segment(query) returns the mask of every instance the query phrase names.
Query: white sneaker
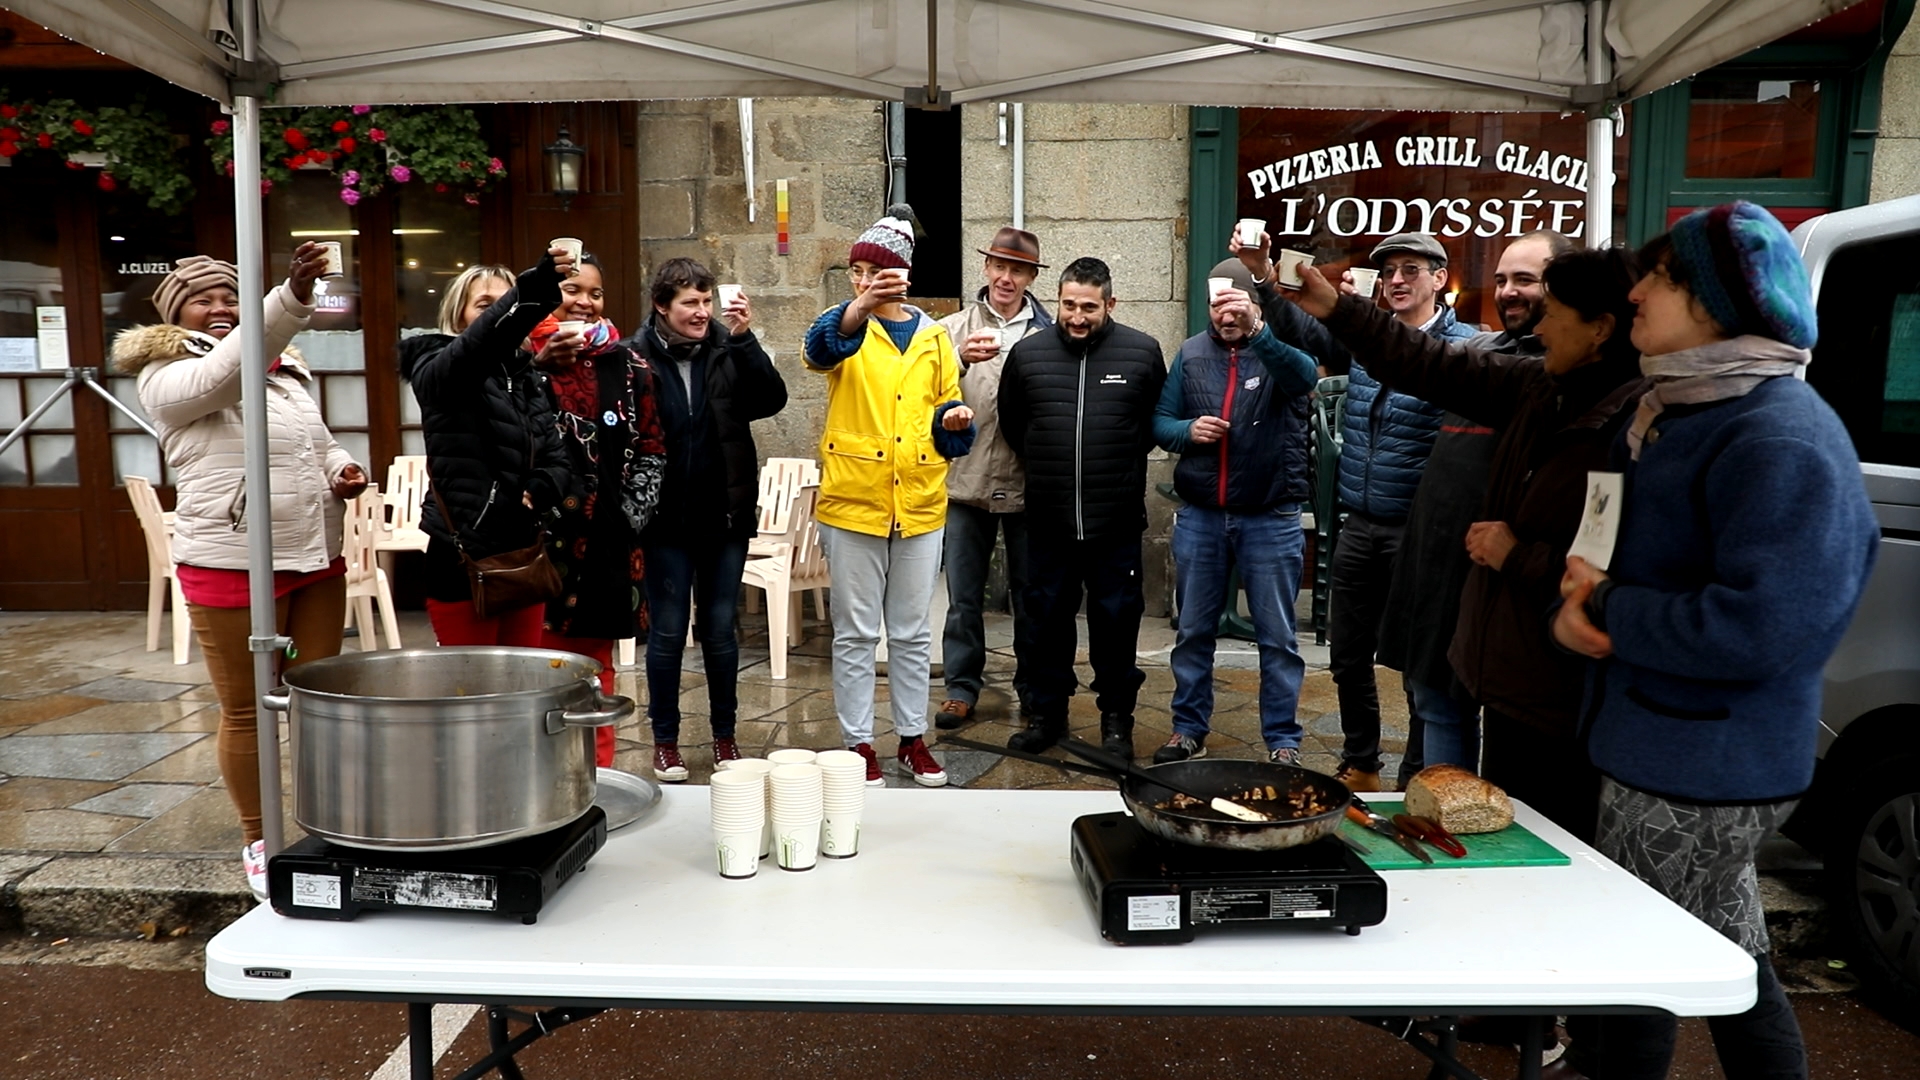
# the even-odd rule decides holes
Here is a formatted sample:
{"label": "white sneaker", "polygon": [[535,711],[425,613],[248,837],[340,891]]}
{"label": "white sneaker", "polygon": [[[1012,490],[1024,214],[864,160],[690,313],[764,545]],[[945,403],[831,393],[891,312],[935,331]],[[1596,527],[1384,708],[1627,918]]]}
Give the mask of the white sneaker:
{"label": "white sneaker", "polygon": [[243,847],[242,858],[248,885],[257,900],[264,902],[268,899],[267,863],[264,848],[264,840],[257,840]]}

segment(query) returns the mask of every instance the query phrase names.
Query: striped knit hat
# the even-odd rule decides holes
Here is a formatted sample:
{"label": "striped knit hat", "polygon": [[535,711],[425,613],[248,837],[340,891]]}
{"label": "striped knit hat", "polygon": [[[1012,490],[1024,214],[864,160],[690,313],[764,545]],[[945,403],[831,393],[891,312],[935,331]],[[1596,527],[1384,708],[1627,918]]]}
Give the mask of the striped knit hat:
{"label": "striped knit hat", "polygon": [[1684,267],[1688,288],[1729,336],[1754,335],[1770,338],[1798,348],[1810,349],[1818,338],[1815,305],[1806,269],[1786,229],[1769,211],[1748,201],[1738,201],[1689,213],[1672,227],[1670,237],[1674,258]]}
{"label": "striped knit hat", "polygon": [[907,204],[902,203],[889,206],[884,216],[866,229],[853,244],[849,254],[849,262],[866,261],[879,268],[910,269],[914,245],[913,211]]}

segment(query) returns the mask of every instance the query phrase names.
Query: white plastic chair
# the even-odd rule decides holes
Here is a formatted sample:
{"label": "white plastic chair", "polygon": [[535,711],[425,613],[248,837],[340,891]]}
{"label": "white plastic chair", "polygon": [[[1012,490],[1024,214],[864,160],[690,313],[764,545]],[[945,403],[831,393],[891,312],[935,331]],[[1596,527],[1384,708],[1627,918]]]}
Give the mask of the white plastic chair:
{"label": "white plastic chair", "polygon": [[426,551],[428,538],[421,526],[422,501],[426,496],[426,458],[422,455],[404,455],[394,458],[387,472],[382,521],[383,531],[376,545],[380,551]]}
{"label": "white plastic chair", "polygon": [[742,571],[742,584],[766,592],[771,674],[778,681],[787,677],[787,655],[789,648],[805,641],[800,598],[793,594],[812,590],[815,597],[816,615],[824,620],[827,615],[823,600],[831,580],[814,512],[819,485],[813,483],[802,487],[787,507],[785,528],[778,538],[763,536],[771,552],[761,557],[749,557]]}
{"label": "white plastic chair", "polygon": [[379,648],[374,617],[374,606],[376,602],[385,628],[387,648],[402,648],[396,611],[387,574],[378,564],[377,545],[384,528],[384,504],[378,485],[370,485],[365,491],[346,505],[343,548],[347,563],[347,624],[358,627],[362,652]]}
{"label": "white plastic chair", "polygon": [[180,665],[188,664],[191,650],[191,626],[184,596],[176,575],[171,553],[172,515],[163,511],[150,481],[143,477],[130,475],[123,478],[129,497],[144,535],[149,561],[149,589],[146,652],[159,650],[161,614],[167,595],[171,594],[173,663]]}

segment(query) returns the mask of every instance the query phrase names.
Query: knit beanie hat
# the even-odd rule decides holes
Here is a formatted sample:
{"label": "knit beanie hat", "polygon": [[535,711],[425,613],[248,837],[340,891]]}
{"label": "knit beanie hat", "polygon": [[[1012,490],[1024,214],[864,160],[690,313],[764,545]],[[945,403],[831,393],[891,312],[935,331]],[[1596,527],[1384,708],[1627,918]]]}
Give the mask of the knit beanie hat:
{"label": "knit beanie hat", "polygon": [[1688,288],[1729,336],[1754,335],[1770,338],[1797,348],[1810,349],[1817,339],[1816,311],[1808,275],[1787,230],[1769,211],[1750,202],[1738,201],[1689,213],[1670,229],[1673,256],[1684,268]]}
{"label": "knit beanie hat", "polygon": [[217,287],[224,286],[238,293],[238,270],[233,264],[201,255],[194,255],[176,261],[175,268],[160,284],[152,295],[152,302],[162,319],[168,324],[177,324],[180,312],[188,298],[198,293]]}
{"label": "knit beanie hat", "polygon": [[849,261],[867,261],[880,268],[911,269],[914,244],[913,211],[905,204],[893,204],[887,208],[886,215],[862,232],[850,250]]}

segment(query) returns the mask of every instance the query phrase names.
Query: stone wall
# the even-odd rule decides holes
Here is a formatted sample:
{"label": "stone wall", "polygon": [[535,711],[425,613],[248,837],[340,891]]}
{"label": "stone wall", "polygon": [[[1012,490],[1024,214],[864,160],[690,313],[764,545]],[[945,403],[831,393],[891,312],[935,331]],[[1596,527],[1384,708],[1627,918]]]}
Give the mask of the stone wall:
{"label": "stone wall", "polygon": [[1875,152],[1870,199],[1875,202],[1920,193],[1920,17],[1912,18],[1887,59],[1882,92],[1882,107]]}

